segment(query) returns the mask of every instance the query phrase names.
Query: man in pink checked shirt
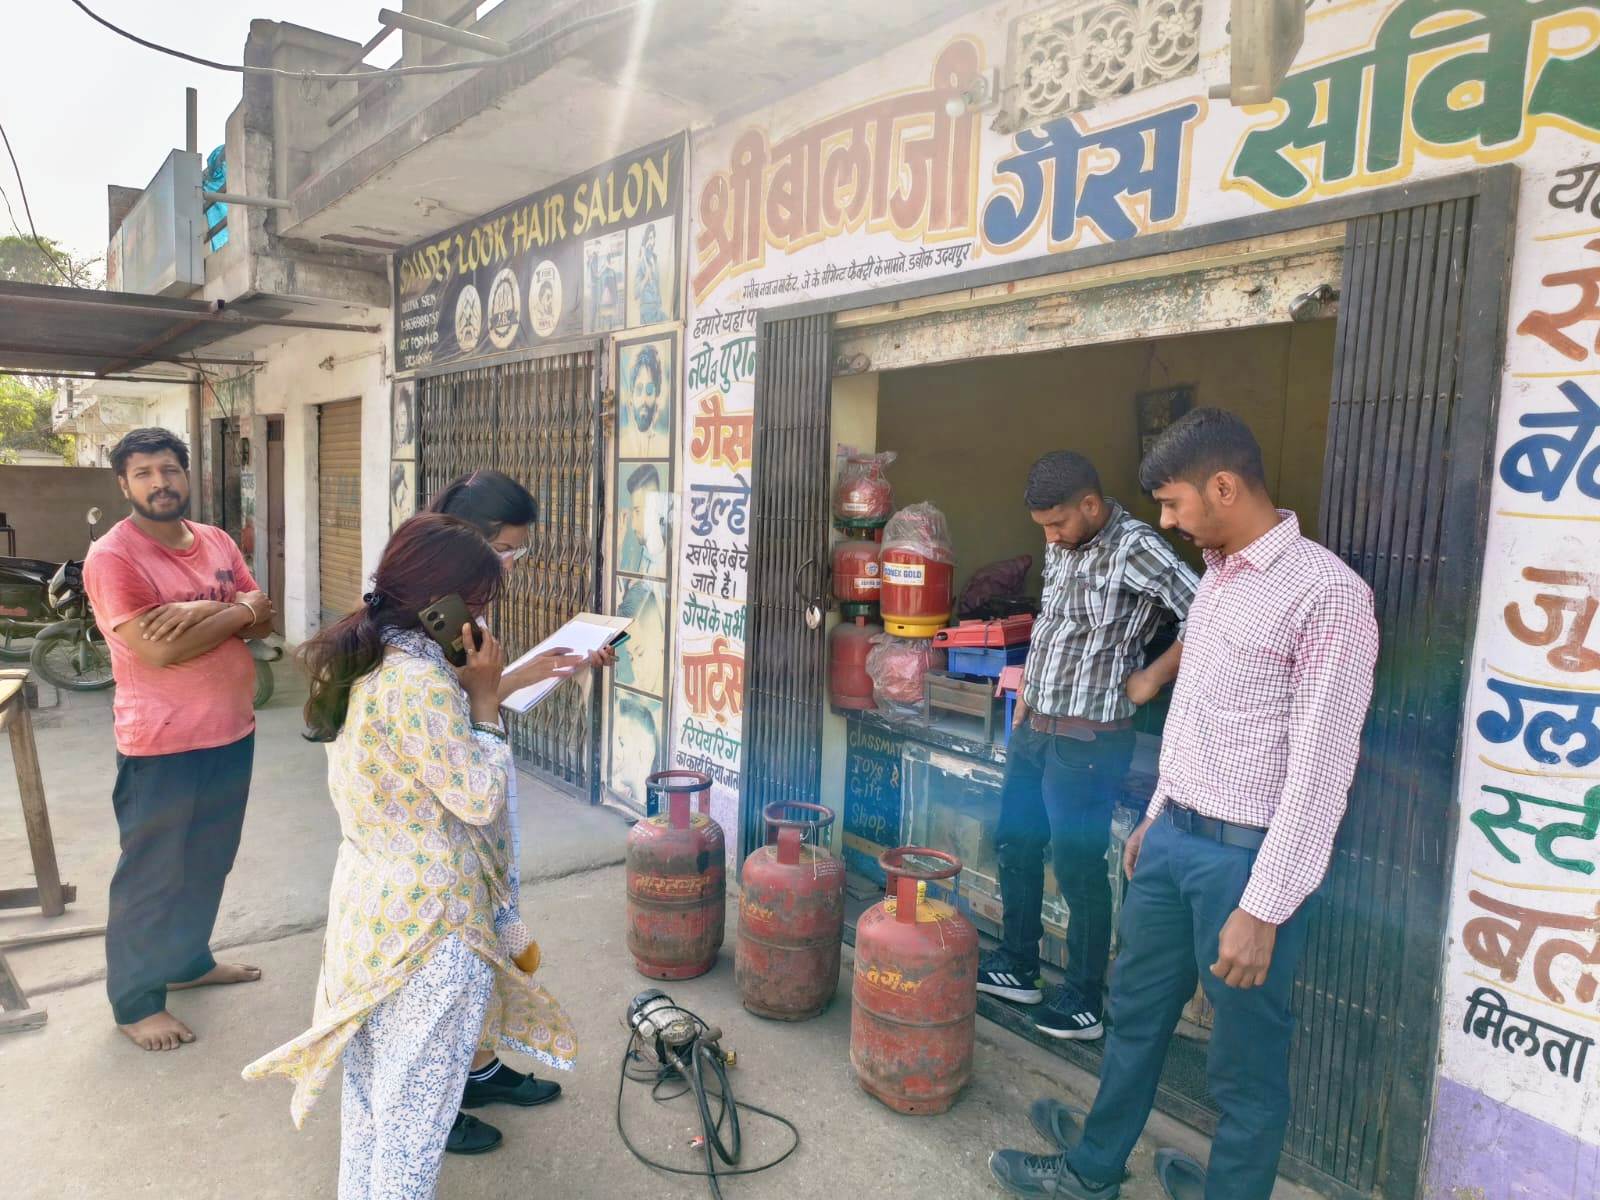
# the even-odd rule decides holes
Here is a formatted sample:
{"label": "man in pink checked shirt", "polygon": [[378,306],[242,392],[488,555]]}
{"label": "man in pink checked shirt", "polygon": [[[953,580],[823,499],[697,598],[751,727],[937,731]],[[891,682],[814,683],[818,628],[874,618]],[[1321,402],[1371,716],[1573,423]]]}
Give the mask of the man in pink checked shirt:
{"label": "man in pink checked shirt", "polygon": [[1161,504],[1161,524],[1203,548],[1206,569],[1187,619],[1180,666],[1164,734],[1159,780],[1145,818],[1126,843],[1124,864],[1131,881],[1121,916],[1121,946],[1111,985],[1111,1023],[1096,1101],[1081,1131],[1058,1101],[1036,1103],[1033,1123],[1066,1152],[1044,1156],[1002,1149],[989,1160],[995,1179],[1015,1195],[1100,1200],[1118,1197],[1126,1163],[1148,1119],[1171,1034],[1199,979],[1216,1013],[1208,1057],[1208,1087],[1221,1112],[1207,1169],[1163,1151],[1156,1165],[1175,1200],[1270,1200],[1289,1115],[1288,1059],[1293,1023],[1289,1001],[1306,933],[1305,902],[1324,878],[1357,763],[1379,644],[1370,588],[1330,551],[1301,535],[1296,514],[1275,508],[1268,492],[1260,447],[1244,422],[1218,409],[1198,409],[1170,426],[1141,465],[1140,483]]}

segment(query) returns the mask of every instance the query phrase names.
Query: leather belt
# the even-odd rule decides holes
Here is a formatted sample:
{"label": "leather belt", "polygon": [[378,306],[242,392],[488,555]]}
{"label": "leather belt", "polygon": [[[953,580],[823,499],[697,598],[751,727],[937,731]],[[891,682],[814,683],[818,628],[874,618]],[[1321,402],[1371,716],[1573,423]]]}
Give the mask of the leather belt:
{"label": "leather belt", "polygon": [[1033,712],[1028,718],[1029,727],[1036,732],[1051,736],[1062,736],[1081,741],[1090,741],[1099,736],[1133,729],[1132,717],[1112,722],[1101,722],[1067,716],[1049,716]]}
{"label": "leather belt", "polygon": [[1224,845],[1251,850],[1257,849],[1263,844],[1267,830],[1258,827],[1243,825],[1207,817],[1169,800],[1164,811],[1176,830]]}

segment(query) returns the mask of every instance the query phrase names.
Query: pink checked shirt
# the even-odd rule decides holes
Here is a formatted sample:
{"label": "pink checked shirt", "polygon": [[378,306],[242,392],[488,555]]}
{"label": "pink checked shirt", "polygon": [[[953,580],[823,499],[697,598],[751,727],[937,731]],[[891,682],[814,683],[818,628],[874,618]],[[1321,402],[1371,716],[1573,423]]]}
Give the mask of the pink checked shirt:
{"label": "pink checked shirt", "polygon": [[1326,548],[1300,535],[1297,515],[1281,509],[1282,522],[1244,549],[1228,557],[1205,551],[1206,570],[1188,615],[1181,664],[1164,733],[1159,782],[1147,814],[1154,818],[1170,799],[1207,817],[1268,830],[1239,907],[1273,925],[1286,921],[1323,880],[1359,756],[1361,731],[1370,702],[1379,638],[1368,585]]}

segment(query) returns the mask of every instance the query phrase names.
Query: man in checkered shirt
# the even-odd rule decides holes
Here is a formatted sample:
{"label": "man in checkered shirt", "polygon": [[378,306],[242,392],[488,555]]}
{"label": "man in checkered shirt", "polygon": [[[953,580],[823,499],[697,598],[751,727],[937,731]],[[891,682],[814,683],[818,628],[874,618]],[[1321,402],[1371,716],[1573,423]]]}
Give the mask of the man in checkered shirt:
{"label": "man in checkered shirt", "polygon": [[1086,457],[1064,450],[1043,456],[1031,469],[1023,499],[1046,538],[1043,609],[1034,627],[1008,755],[995,841],[1003,910],[1004,943],[979,963],[978,990],[1023,1004],[1040,1005],[1044,997],[1039,978],[1045,847],[1051,850],[1056,879],[1069,911],[1066,983],[1032,1017],[1035,1027],[1053,1038],[1083,1040],[1101,1037],[1102,990],[1110,947],[1112,898],[1106,860],[1113,812],[1132,758],[1136,706],[1154,697],[1177,672],[1176,644],[1145,668],[1146,648],[1164,620],[1182,622],[1195,593],[1196,577],[1160,535],[1102,494],[1099,476]]}
{"label": "man in checkered shirt", "polygon": [[1111,1021],[1097,1098],[1078,1139],[1075,1119],[1057,1101],[1034,1105],[1033,1123],[1069,1151],[1045,1157],[1006,1149],[991,1156],[992,1174],[1013,1195],[1108,1200],[1118,1196],[1125,1166],[1149,1115],[1170,1037],[1198,978],[1216,1014],[1208,1054],[1208,1090],[1221,1111],[1207,1169],[1165,1150],[1156,1159],[1170,1195],[1211,1200],[1270,1200],[1289,1115],[1288,1057],[1292,1030],[1291,993],[1306,935],[1304,903],[1324,879],[1359,756],[1361,731],[1370,702],[1379,639],[1370,588],[1332,553],[1301,535],[1295,514],[1275,508],[1268,494],[1260,447],[1244,422],[1218,409],[1201,409],[1184,416],[1160,437],[1141,466],[1141,483],[1162,504],[1162,524],[1202,547],[1207,566],[1184,630],[1181,665],[1164,734],[1159,782],[1144,819],[1125,845],[1125,870],[1132,880],[1121,916],[1121,950],[1112,979]]}

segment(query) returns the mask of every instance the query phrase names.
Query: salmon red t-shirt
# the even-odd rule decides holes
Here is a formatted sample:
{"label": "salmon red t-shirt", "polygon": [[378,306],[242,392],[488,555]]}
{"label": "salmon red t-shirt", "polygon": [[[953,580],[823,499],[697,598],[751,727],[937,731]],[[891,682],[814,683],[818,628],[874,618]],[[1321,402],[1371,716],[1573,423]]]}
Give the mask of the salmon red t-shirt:
{"label": "salmon red t-shirt", "polygon": [[189,660],[166,668],[146,664],[112,631],[160,604],[198,600],[234,601],[239,594],[259,590],[236,545],[222,529],[185,521],[194,539],[188,551],[172,551],[143,532],[130,519],[123,519],[91,548],[84,566],[85,587],[110,650],[115,681],[114,719],[116,747],[125,756],[156,756],[217,747],[238,741],[253,732],[254,662],[244,642],[236,636]]}

